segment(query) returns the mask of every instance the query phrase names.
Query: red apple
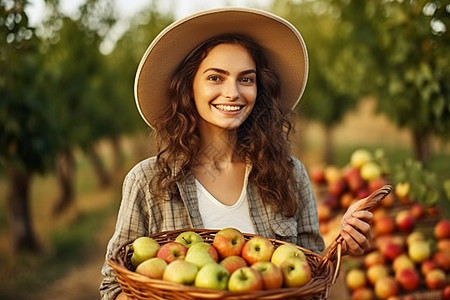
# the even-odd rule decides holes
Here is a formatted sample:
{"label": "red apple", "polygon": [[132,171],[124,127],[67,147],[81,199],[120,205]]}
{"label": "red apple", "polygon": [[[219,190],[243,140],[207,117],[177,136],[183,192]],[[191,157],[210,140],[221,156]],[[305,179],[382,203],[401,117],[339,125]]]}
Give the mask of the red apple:
{"label": "red apple", "polygon": [[244,245],[241,252],[241,256],[246,260],[249,265],[251,265],[257,262],[264,261],[270,261],[275,248],[270,240],[262,236],[254,236],[248,240]]}
{"label": "red apple", "polygon": [[367,254],[364,258],[364,264],[366,268],[368,268],[374,265],[379,264],[385,264],[385,258],[381,252],[376,250]]}
{"label": "red apple", "polygon": [[382,252],[385,257],[388,261],[393,262],[395,259],[397,257],[403,253],[404,253],[404,250],[402,246],[393,242],[389,242],[385,247]]}
{"label": "red apple", "polygon": [[343,194],[347,189],[347,184],[344,178],[340,178],[335,181],[328,183],[328,192],[332,195],[339,196]]}
{"label": "red apple", "polygon": [[396,273],[395,277],[401,288],[406,291],[413,291],[419,289],[420,279],[418,272],[414,269],[408,269],[410,268],[406,269],[403,269]]}
{"label": "red apple", "polygon": [[428,260],[423,261],[420,266],[421,273],[425,276],[428,272],[439,267],[437,265],[432,259],[428,259]]}
{"label": "red apple", "polygon": [[375,299],[375,295],[372,289],[368,287],[363,287],[355,290],[352,293],[351,299],[354,300],[371,300]]}
{"label": "red apple", "polygon": [[226,290],[228,286],[228,282],[230,275],[225,267],[215,262],[207,264],[200,269],[197,274],[195,279],[194,286],[202,288],[207,288],[217,290]]}
{"label": "red apple", "polygon": [[240,255],[243,247],[245,243],[245,237],[238,229],[229,227],[231,228],[225,228],[218,231],[214,237],[213,241],[213,245],[216,249],[222,259],[228,256],[236,255]]}
{"label": "red apple", "polygon": [[390,183],[388,181],[387,179],[383,177],[378,177],[380,178],[376,178],[368,182],[368,184],[369,192],[372,193],[386,185]]}
{"label": "red apple", "polygon": [[450,238],[442,238],[437,241],[437,250],[439,251],[450,252]]}
{"label": "red apple", "polygon": [[415,263],[411,260],[407,254],[403,253],[398,256],[393,260],[392,267],[394,272],[397,273],[405,269],[415,269]]}
{"label": "red apple", "polygon": [[310,177],[312,182],[318,184],[326,183],[325,182],[325,172],[323,167],[321,166],[313,166],[310,170]]}
{"label": "red apple", "polygon": [[356,201],[356,199],[351,192],[345,192],[344,194],[340,196],[339,203],[340,208],[344,210],[348,209],[348,207]]}
{"label": "red apple", "polygon": [[310,281],[312,276],[310,267],[307,261],[301,258],[297,257],[291,257],[285,260],[284,260],[280,267],[283,274],[283,282],[284,286],[289,287],[298,287],[302,286],[306,284]]}
{"label": "red apple", "polygon": [[366,272],[366,276],[369,282],[373,285],[375,285],[376,281],[381,278],[389,275],[389,270],[387,266],[388,265],[381,264],[377,264],[368,268]]}
{"label": "red apple", "polygon": [[257,270],[260,274],[262,278],[263,282],[264,289],[268,290],[281,288],[283,284],[283,274],[280,268],[274,264],[268,261],[255,262],[251,267]]}
{"label": "red apple", "polygon": [[425,210],[422,204],[418,203],[414,203],[411,207],[410,209],[412,217],[413,216],[417,221],[417,219],[421,219],[425,214]]}
{"label": "red apple", "polygon": [[328,206],[333,210],[339,207],[339,197],[328,193],[324,196],[324,203]]}
{"label": "red apple", "polygon": [[400,231],[405,233],[409,233],[414,229],[416,221],[414,217],[411,214],[409,210],[403,210],[399,212],[398,212],[395,218],[395,223],[397,227]]}
{"label": "red apple", "polygon": [[442,292],[442,300],[450,300],[450,284],[449,284],[445,286]]}
{"label": "red apple", "polygon": [[343,172],[343,177],[346,181],[349,188],[352,192],[357,192],[362,189],[366,187],[366,183],[365,182],[361,176],[359,169],[355,167],[349,167]]}
{"label": "red apple", "polygon": [[425,283],[428,288],[433,290],[437,289],[441,289],[445,286],[446,282],[446,274],[443,270],[439,269],[434,269],[430,271],[425,275]]}
{"label": "red apple", "polygon": [[445,271],[450,271],[450,252],[438,251],[434,253],[432,260],[435,262],[437,266]]}
{"label": "red apple", "polygon": [[445,219],[443,219],[438,222],[438,224],[437,222],[434,228],[434,236],[438,239],[450,238],[450,220]]}
{"label": "red apple", "polygon": [[371,194],[368,188],[363,188],[359,190],[356,194],[356,199],[362,199],[367,197]]}
{"label": "red apple", "polygon": [[258,271],[250,267],[243,267],[233,273],[230,277],[228,283],[228,290],[235,292],[245,292],[261,290],[263,289],[263,281],[261,276]]}
{"label": "red apple", "polygon": [[366,286],[366,277],[365,272],[359,269],[355,268],[353,268],[347,272],[345,279],[346,285],[349,289],[353,291],[359,288]]}
{"label": "red apple", "polygon": [[247,263],[246,262],[241,256],[233,255],[234,256],[229,256],[220,261],[221,266],[222,265],[228,270],[229,274],[231,274],[238,269],[242,267],[247,267]]}
{"label": "red apple", "polygon": [[383,277],[376,281],[374,289],[375,290],[375,294],[378,298],[383,299],[387,299],[394,296],[398,295],[399,291],[399,289],[398,284],[394,278],[390,276],[385,276],[387,277]]}
{"label": "red apple", "polygon": [[162,245],[157,254],[157,257],[164,259],[167,263],[169,263],[175,260],[180,259],[184,259],[187,252],[187,248],[183,244],[173,241]]}
{"label": "red apple", "polygon": [[386,208],[390,208],[394,206],[395,202],[395,199],[391,192],[390,194],[386,195],[384,199],[381,202],[381,206]]}
{"label": "red apple", "polygon": [[392,234],[395,230],[395,222],[393,218],[387,215],[383,216],[380,216],[376,222],[374,224],[374,233],[377,235]]}

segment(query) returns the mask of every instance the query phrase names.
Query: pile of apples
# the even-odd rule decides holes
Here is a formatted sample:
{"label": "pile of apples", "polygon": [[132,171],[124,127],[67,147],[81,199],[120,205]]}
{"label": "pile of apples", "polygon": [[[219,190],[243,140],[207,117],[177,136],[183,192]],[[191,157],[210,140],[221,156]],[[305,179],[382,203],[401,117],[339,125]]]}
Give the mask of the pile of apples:
{"label": "pile of apples", "polygon": [[185,285],[218,290],[227,290],[235,292],[248,292],[260,290],[278,289],[284,287],[300,287],[308,283],[311,279],[311,269],[303,251],[294,245],[289,243],[276,246],[267,238],[260,236],[253,236],[249,239],[245,238],[242,232],[234,228],[225,228],[218,231],[213,237],[213,241],[206,242],[201,235],[194,231],[185,231],[176,236],[175,240],[160,244],[154,239],[150,237],[140,237],[134,240],[131,246],[132,250],[131,263],[135,269],[135,272],[153,279],[159,279]]}
{"label": "pile of apples", "polygon": [[363,257],[363,265],[364,269],[360,266],[350,269],[346,274],[345,280],[347,288],[351,291],[352,299],[414,299],[413,293],[422,291],[433,292],[443,299],[450,299],[450,280],[449,276],[450,268],[450,220],[442,219],[433,226],[432,234],[428,237],[423,231],[415,230],[405,236],[385,235],[377,238],[375,249]]}

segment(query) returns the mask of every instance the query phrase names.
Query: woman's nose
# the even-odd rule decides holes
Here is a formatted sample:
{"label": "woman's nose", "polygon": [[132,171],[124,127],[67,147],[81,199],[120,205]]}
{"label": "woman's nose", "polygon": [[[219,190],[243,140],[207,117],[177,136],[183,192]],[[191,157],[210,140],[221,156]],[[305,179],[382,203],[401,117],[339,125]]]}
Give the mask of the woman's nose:
{"label": "woman's nose", "polygon": [[232,82],[228,82],[224,87],[223,94],[225,97],[226,98],[231,100],[232,101],[236,100],[239,96],[239,89],[236,83]]}

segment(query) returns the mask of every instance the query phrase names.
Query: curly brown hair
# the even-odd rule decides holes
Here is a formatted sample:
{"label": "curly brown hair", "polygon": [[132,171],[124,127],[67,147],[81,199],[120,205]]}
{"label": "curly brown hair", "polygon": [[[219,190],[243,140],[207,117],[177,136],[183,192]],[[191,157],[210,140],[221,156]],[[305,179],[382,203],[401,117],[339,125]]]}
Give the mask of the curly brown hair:
{"label": "curly brown hair", "polygon": [[187,177],[195,163],[196,155],[201,152],[199,132],[197,126],[200,117],[196,109],[193,97],[193,83],[194,77],[201,62],[212,48],[223,43],[242,45],[248,50],[256,65],[257,87],[257,96],[255,105],[252,111],[245,121],[237,129],[237,142],[233,147],[238,154],[252,164],[252,171],[248,179],[256,185],[264,202],[273,207],[287,216],[292,216],[298,208],[297,203],[293,189],[295,181],[293,173],[293,164],[290,155],[289,135],[292,129],[292,125],[289,116],[290,111],[280,105],[279,97],[280,93],[280,83],[277,75],[270,69],[266,58],[260,46],[249,38],[241,35],[223,35],[205,41],[196,48],[185,58],[171,78],[168,89],[170,104],[155,124],[155,131],[158,148],[157,163],[158,173],[152,180],[152,192],[163,198],[168,190],[172,200],[177,193],[176,182]]}

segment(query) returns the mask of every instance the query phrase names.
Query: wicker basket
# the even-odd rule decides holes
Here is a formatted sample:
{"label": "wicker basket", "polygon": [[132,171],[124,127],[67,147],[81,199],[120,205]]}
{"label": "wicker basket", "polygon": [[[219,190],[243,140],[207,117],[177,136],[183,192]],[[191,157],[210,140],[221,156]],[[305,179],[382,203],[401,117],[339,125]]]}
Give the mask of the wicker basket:
{"label": "wicker basket", "polygon": [[[220,291],[183,285],[161,280],[151,279],[135,272],[130,261],[132,253],[132,240],[126,243],[118,249],[108,262],[115,272],[123,292],[130,298],[139,300],[156,299],[190,300],[195,299],[223,299],[227,300],[236,299],[263,299],[267,300],[274,299],[328,299],[329,288],[335,283],[340,271],[342,252],[342,237],[339,235],[327,250],[324,256],[320,255],[302,247],[296,246],[304,252],[312,271],[312,279],[306,285],[296,288],[286,288],[248,292],[240,292]],[[198,232],[207,243],[212,243],[217,230],[203,229],[189,229],[161,232],[150,236],[162,245],[173,240],[182,232],[188,230]],[[385,186],[370,195],[358,210],[370,210],[391,191],[391,186]],[[286,242],[271,239],[272,242],[276,247]],[[255,235],[243,233],[247,240]]]}

